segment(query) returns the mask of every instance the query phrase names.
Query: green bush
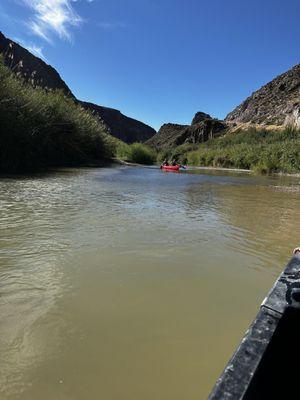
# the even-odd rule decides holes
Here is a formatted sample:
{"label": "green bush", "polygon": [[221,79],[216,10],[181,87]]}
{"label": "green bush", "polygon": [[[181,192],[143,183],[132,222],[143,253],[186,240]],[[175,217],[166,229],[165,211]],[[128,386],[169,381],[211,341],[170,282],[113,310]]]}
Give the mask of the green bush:
{"label": "green bush", "polygon": [[187,156],[187,160],[189,165],[196,166],[200,164],[204,164],[203,160],[200,161],[199,156],[200,156],[199,152],[195,151],[191,151],[193,152],[189,152]]}
{"label": "green bush", "polygon": [[126,143],[121,143],[117,148],[117,156],[122,159],[129,162],[148,165],[154,164],[156,161],[157,155],[152,149],[141,143],[134,143],[130,145],[124,144]]}
{"label": "green bush", "polygon": [[127,144],[123,142],[121,142],[117,145],[116,154],[117,158],[124,160],[127,160],[129,156],[130,150],[130,146]]}
{"label": "green bush", "polygon": [[252,128],[251,129],[230,133],[222,137],[211,140],[198,146],[197,150],[187,152],[188,163],[195,166],[200,165],[204,166],[229,167],[244,169],[251,169],[262,173],[279,172],[294,173],[300,171],[300,132],[290,127],[280,131],[273,131],[259,130]]}
{"label": "green bush", "polygon": [[105,133],[97,118],[77,104],[70,98],[64,95],[62,91],[48,91],[25,83],[22,79],[18,78],[5,66],[0,56],[0,169],[12,172],[19,172],[37,169],[43,167],[83,163],[93,160],[101,161],[110,158],[114,153],[116,144],[114,139]]}
{"label": "green bush", "polygon": [[166,149],[157,154],[157,159],[158,163],[161,163],[166,159],[170,161],[174,159],[178,162],[184,165],[187,164],[188,160],[188,153],[198,148],[198,146],[193,144],[187,143],[171,149]]}
{"label": "green bush", "polygon": [[161,151],[157,154],[157,161],[160,165],[165,159],[170,159],[171,157],[171,151],[165,150]]}

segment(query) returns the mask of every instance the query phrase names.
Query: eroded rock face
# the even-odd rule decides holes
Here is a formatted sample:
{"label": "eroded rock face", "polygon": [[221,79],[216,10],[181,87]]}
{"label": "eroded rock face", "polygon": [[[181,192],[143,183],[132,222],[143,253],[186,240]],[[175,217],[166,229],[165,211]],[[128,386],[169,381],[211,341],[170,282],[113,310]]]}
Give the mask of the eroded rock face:
{"label": "eroded rock face", "polygon": [[146,143],[159,151],[164,149],[176,147],[185,143],[189,143],[194,144],[201,143],[220,135],[226,132],[227,126],[225,122],[213,118],[207,114],[200,112],[198,112],[193,119],[192,125],[181,125],[169,123],[162,126],[156,135]]}
{"label": "eroded rock face", "polygon": [[194,125],[204,121],[208,119],[212,119],[212,117],[210,115],[203,112],[197,112],[194,117],[192,121],[192,124],[190,125]]}
{"label": "eroded rock face", "polygon": [[0,32],[0,51],[4,56],[4,63],[18,75],[20,75],[32,85],[42,87],[50,90],[61,89],[66,95],[71,97],[85,108],[93,111],[98,118],[103,130],[128,143],[139,141],[144,142],[156,134],[155,130],[149,126],[132,118],[123,115],[120,111],[106,107],[101,106],[91,103],[84,102],[77,100],[69,88],[55,69],[39,58],[35,56],[23,47],[7,38]]}
{"label": "eroded rock face", "polygon": [[131,118],[124,115],[119,111],[111,108],[101,106],[91,103],[84,102],[80,101],[80,104],[85,108],[91,110],[98,115],[101,119],[109,128],[110,133],[114,136],[122,140],[127,143],[140,142],[144,142],[154,136],[156,132],[153,128],[141,122]]}
{"label": "eroded rock face", "polygon": [[217,136],[223,131],[223,132],[227,129],[227,125],[222,121],[216,119],[210,118],[211,119],[206,119],[198,123],[195,123],[186,129],[186,133],[185,131],[183,137],[186,136],[185,142],[196,144],[197,143],[201,143],[206,141],[212,139]]}
{"label": "eroded rock face", "polygon": [[225,119],[229,123],[233,122],[238,123],[249,123],[265,125],[283,125],[291,123],[300,125],[299,115],[300,113],[300,63],[288,71],[282,74],[255,92],[240,105],[233,110]]}
{"label": "eroded rock face", "polygon": [[285,120],[285,125],[290,126],[292,126],[296,128],[296,129],[300,129],[300,108],[297,108],[293,110],[293,112],[288,115],[287,116]]}
{"label": "eroded rock face", "polygon": [[162,125],[157,134],[145,143],[158,150],[162,150],[162,149],[175,147],[178,142],[180,142],[180,138],[181,138],[183,133],[188,127],[188,125],[182,125],[169,123]]}
{"label": "eroded rock face", "polygon": [[74,98],[74,96],[71,91],[56,70],[39,58],[35,56],[23,47],[7,38],[0,32],[0,53],[2,53],[4,57],[4,63],[18,75],[22,75],[23,78],[34,86],[38,86],[50,89],[61,89],[68,95]]}

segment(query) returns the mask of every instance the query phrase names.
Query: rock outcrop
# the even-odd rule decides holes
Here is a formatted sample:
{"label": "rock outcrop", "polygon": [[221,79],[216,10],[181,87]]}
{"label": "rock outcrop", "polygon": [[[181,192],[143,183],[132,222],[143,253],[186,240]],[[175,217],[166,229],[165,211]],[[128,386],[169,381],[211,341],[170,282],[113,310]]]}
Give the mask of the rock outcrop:
{"label": "rock outcrop", "polygon": [[191,125],[194,125],[202,122],[206,120],[210,120],[213,118],[210,115],[203,112],[197,112],[194,117],[192,121]]}
{"label": "rock outcrop", "polygon": [[70,89],[55,69],[40,59],[18,44],[7,38],[0,32],[0,51],[3,55],[5,64],[14,71],[17,75],[21,75],[24,79],[34,86],[39,86],[49,90],[59,89],[64,91],[65,94],[71,97],[85,108],[93,111],[98,118],[105,131],[110,133],[114,136],[128,143],[137,141],[144,142],[156,134],[155,130],[149,126],[132,118],[126,116],[117,110],[78,100],[73,94]]}
{"label": "rock outcrop", "polygon": [[209,115],[198,111],[194,117],[191,125],[181,125],[169,123],[162,126],[156,135],[145,143],[159,151],[168,148],[173,148],[186,143],[196,144],[201,143],[220,135],[226,132],[227,126],[225,122],[213,118]]}
{"label": "rock outcrop", "polygon": [[181,143],[181,138],[184,131],[190,126],[186,125],[182,125],[170,123],[165,123],[167,124],[162,125],[157,134],[145,143],[157,150],[161,150],[165,148],[171,148],[177,146]]}
{"label": "rock outcrop", "polygon": [[247,123],[263,125],[281,125],[291,124],[300,128],[300,63],[288,71],[280,75],[247,98],[242,104],[235,108],[232,112],[228,114],[225,120],[229,123]]}

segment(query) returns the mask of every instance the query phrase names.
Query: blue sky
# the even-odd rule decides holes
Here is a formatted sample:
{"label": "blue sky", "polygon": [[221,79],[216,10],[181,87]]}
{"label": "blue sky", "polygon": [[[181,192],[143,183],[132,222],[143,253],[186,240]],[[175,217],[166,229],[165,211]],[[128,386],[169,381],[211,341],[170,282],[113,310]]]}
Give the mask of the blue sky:
{"label": "blue sky", "polygon": [[218,118],[222,118],[251,93],[280,73],[300,62],[300,0],[208,0],[49,0],[0,0],[0,31],[42,57],[56,68],[78,98],[118,109],[125,114],[143,121],[158,129],[165,122],[189,123],[196,111],[205,111]]}

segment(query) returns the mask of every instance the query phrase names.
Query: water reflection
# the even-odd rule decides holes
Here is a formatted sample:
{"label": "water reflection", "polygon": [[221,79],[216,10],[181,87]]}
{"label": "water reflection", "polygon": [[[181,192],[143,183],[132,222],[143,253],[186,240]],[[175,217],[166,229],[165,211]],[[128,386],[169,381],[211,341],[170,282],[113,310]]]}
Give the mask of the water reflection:
{"label": "water reflection", "polygon": [[191,399],[206,398],[208,392],[256,311],[260,302],[299,239],[299,214],[300,196],[298,180],[293,178],[270,178],[221,173],[179,174],[165,174],[157,169],[117,168],[57,171],[49,175],[14,179],[8,178],[0,180],[0,349],[2,364],[0,375],[0,399],[106,399]]}

